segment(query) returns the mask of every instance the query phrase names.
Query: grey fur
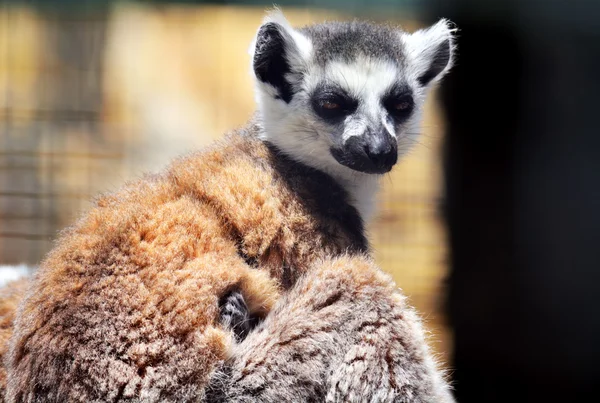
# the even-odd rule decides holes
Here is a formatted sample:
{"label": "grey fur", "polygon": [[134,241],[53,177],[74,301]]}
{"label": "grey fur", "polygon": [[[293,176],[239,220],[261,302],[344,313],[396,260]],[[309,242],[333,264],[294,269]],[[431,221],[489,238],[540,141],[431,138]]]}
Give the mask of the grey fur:
{"label": "grey fur", "polygon": [[356,59],[360,55],[375,59],[382,59],[397,63],[401,63],[405,56],[397,29],[384,25],[378,25],[363,21],[353,21],[349,22],[328,22],[304,27],[298,30],[310,38],[314,47],[314,61],[322,66],[334,60],[349,62]]}
{"label": "grey fur", "polygon": [[243,342],[235,346],[230,361],[213,375],[207,398],[207,402],[376,402],[449,403],[454,401],[447,385],[430,356],[418,316],[406,303],[404,298],[389,276],[382,273],[367,257],[355,256],[320,262],[279,302],[264,322]]}

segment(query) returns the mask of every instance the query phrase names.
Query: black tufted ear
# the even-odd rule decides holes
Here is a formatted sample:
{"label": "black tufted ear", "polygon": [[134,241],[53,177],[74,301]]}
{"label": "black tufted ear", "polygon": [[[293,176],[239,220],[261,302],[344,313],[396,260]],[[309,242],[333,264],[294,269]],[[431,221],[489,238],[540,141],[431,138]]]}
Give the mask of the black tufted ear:
{"label": "black tufted ear", "polygon": [[288,44],[290,37],[286,42],[286,34],[282,26],[273,22],[268,22],[261,26],[257,34],[255,50],[253,60],[253,68],[257,78],[261,81],[269,84],[276,88],[278,93],[278,97],[288,103],[290,102],[293,94],[291,84],[286,80],[285,75],[291,72],[290,64],[286,58],[286,52],[289,52],[292,44]]}
{"label": "black tufted ear", "polygon": [[263,25],[259,28],[252,51],[252,57],[253,69],[257,79],[261,82],[272,86],[276,91],[275,97],[289,103],[293,97],[295,80],[299,80],[312,51],[312,45],[309,39],[292,27],[280,10],[276,9],[268,14]]}
{"label": "black tufted ear", "polygon": [[412,34],[403,34],[403,38],[411,72],[415,77],[421,86],[426,86],[442,78],[452,65],[455,47],[453,34],[454,30],[449,21],[443,19],[429,28],[417,31]]}

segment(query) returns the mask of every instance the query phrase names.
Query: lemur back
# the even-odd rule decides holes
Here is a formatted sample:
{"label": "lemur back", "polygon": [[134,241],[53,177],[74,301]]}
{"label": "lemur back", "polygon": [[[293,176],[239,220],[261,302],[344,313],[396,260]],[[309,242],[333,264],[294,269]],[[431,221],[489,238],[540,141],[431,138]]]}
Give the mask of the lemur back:
{"label": "lemur back", "polygon": [[[50,401],[87,401],[115,399],[121,389],[125,398],[140,388],[160,400],[169,395],[190,398],[202,396],[202,387],[216,363],[225,358],[231,339],[228,331],[219,327],[219,299],[236,289],[242,292],[252,314],[264,317],[277,299],[280,290],[291,286],[312,261],[324,256],[367,251],[357,211],[346,203],[343,189],[320,173],[287,160],[255,137],[257,126],[249,126],[248,133],[236,134],[214,149],[176,161],[167,172],[129,185],[123,191],[99,198],[96,207],[66,233],[40,267],[33,290],[29,293],[18,317],[9,360],[8,399],[27,400],[43,392]],[[101,384],[114,385],[105,391],[97,389]]]}
{"label": "lemur back", "polygon": [[64,233],[39,268],[17,312],[6,361],[8,372],[5,399],[10,402],[63,401],[370,401],[451,402],[448,387],[429,354],[419,322],[391,280],[370,261],[363,223],[370,216],[379,177],[391,169],[412,143],[427,89],[451,67],[452,43],[451,30],[445,21],[415,34],[367,23],[328,23],[295,30],[280,13],[271,14],[258,31],[252,54],[259,114],[250,124],[208,149],[177,160],[160,174],[145,177],[97,200],[94,208]]}

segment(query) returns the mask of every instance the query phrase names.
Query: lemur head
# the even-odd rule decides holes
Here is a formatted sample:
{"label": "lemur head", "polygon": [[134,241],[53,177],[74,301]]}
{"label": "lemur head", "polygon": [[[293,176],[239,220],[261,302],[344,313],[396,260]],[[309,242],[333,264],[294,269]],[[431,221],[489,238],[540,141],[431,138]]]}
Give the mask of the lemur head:
{"label": "lemur head", "polygon": [[445,74],[452,64],[453,48],[452,30],[447,21],[442,20],[430,28],[410,34],[395,28],[363,22],[332,22],[293,29],[280,11],[276,10],[268,16],[258,32],[251,51],[253,72],[256,78],[257,99],[264,128],[263,137],[288,155],[308,165],[339,177],[354,177],[362,174],[382,174],[391,170],[399,156],[407,152],[418,134],[421,108],[428,88]]}

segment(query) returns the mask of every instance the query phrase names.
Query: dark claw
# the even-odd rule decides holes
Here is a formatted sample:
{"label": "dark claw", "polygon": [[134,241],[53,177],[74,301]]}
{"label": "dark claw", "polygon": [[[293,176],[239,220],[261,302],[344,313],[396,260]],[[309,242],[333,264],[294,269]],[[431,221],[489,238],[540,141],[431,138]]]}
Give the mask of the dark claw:
{"label": "dark claw", "polygon": [[258,317],[251,315],[245,302],[243,295],[238,291],[232,291],[224,296],[220,302],[220,323],[226,328],[230,330],[234,333],[237,342],[243,341],[249,333],[259,322]]}

